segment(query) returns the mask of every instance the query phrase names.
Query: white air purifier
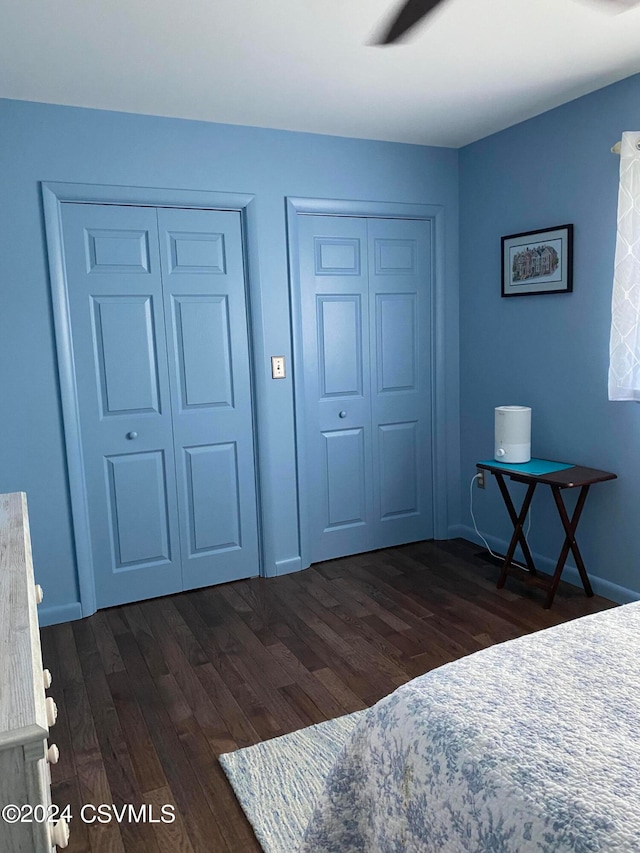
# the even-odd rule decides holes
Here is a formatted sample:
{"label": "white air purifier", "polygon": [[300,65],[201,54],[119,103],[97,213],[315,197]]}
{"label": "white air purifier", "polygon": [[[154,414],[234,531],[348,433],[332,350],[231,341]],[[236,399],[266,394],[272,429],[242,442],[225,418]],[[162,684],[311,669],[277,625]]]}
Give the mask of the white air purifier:
{"label": "white air purifier", "polygon": [[495,408],[495,445],[494,458],[498,461],[508,463],[522,463],[529,462],[531,458],[531,408],[523,406],[501,406]]}

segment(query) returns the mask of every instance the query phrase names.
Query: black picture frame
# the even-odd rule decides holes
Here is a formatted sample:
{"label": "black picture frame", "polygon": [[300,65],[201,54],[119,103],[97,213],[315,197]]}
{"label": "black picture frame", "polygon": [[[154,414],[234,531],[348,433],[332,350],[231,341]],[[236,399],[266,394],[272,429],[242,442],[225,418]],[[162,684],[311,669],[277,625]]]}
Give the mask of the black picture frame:
{"label": "black picture frame", "polygon": [[502,260],[501,297],[507,297],[561,293],[570,293],[573,289],[573,224],[566,224],[553,227],[504,236],[501,238]]}

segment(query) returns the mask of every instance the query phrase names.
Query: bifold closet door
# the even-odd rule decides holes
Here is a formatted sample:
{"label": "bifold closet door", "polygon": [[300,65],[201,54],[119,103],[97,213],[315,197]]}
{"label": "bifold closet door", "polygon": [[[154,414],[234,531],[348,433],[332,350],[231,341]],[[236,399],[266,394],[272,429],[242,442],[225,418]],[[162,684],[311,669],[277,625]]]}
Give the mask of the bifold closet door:
{"label": "bifold closet door", "polygon": [[371,381],[371,405],[374,470],[373,475],[375,533],[372,548],[378,548],[433,538],[433,518],[431,408],[431,268],[430,223],[421,220],[373,219],[367,220],[369,266],[370,346],[373,354]]}
{"label": "bifold closet door", "polygon": [[309,488],[303,497],[308,507],[310,554],[313,562],[427,538],[433,536],[431,446],[431,344],[430,325],[431,269],[429,224],[424,221],[331,216],[300,215],[298,220],[305,411],[305,433],[302,437]]}
{"label": "bifold closet door", "polygon": [[173,434],[156,210],[148,208],[64,203],[62,213],[65,260],[81,438],[97,604],[100,608],[182,590]]}
{"label": "bifold closet door", "polygon": [[255,474],[247,316],[240,216],[239,212],[159,208],[158,215],[168,351],[184,589],[193,588],[259,574]]}
{"label": "bifold closet door", "polygon": [[62,216],[65,264],[86,492],[98,608],[258,574],[257,524],[247,325],[240,219],[238,213],[110,205],[64,203]]}

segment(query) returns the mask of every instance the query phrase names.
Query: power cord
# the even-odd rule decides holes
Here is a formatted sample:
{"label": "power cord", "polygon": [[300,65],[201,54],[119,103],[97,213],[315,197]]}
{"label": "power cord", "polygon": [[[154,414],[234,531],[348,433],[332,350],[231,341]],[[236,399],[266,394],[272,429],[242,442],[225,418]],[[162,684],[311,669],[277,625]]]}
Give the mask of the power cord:
{"label": "power cord", "polygon": [[[490,555],[499,560],[503,560],[505,558],[494,553],[485,538],[478,529],[475,517],[473,511],[473,487],[475,480],[479,478],[480,474],[478,473],[472,477],[470,484],[470,512],[475,532],[485,545]],[[528,546],[528,538],[531,526],[531,506],[528,515],[527,529],[524,535]]]}

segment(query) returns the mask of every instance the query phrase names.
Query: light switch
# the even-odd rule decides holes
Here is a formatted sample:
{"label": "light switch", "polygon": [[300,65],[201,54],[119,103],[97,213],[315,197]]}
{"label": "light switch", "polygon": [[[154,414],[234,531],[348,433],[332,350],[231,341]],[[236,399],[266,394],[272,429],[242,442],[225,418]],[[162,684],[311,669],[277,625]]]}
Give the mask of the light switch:
{"label": "light switch", "polygon": [[275,379],[285,378],[285,356],[271,356],[272,378]]}

